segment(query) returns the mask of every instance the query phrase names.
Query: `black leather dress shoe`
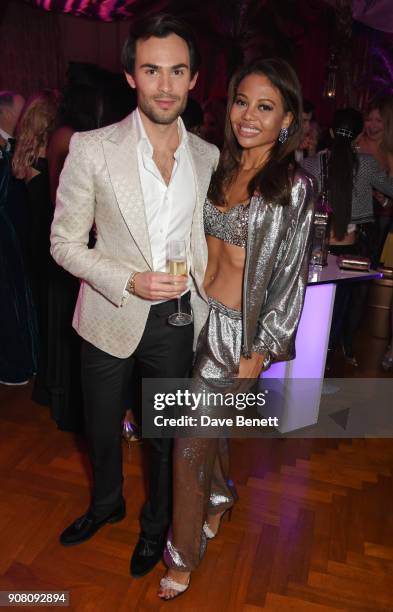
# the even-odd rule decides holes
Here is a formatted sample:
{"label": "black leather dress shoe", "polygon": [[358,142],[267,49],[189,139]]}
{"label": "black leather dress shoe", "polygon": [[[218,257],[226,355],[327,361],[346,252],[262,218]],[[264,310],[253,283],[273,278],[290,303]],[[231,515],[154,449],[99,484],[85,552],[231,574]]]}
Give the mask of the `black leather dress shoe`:
{"label": "black leather dress shoe", "polygon": [[79,544],[89,539],[103,526],[108,523],[115,523],[122,520],[126,514],[126,510],[124,500],[123,500],[122,504],[109,515],[102,519],[96,519],[91,511],[89,511],[84,515],[76,520],[68,527],[64,530],[60,537],[60,543],[65,546],[70,546]]}
{"label": "black leather dress shoe", "polygon": [[136,578],[141,577],[149,573],[162,558],[165,543],[165,539],[163,536],[156,538],[149,537],[142,533],[139,538],[131,559],[130,570],[131,575]]}

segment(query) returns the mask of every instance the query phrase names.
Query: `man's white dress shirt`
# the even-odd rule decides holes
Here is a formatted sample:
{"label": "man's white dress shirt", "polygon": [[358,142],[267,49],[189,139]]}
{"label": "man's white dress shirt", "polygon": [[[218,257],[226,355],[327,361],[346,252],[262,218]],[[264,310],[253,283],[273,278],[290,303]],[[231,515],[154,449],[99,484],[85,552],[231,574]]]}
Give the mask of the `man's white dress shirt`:
{"label": "man's white dress shirt", "polygon": [[133,112],[133,119],[137,135],[137,149],[138,169],[145,207],[148,230],[150,241],[153,265],[153,271],[168,272],[168,245],[170,240],[185,240],[187,253],[189,257],[192,219],[197,197],[194,173],[190,152],[188,146],[188,136],[183,122],[179,116],[177,123],[179,134],[179,145],[174,154],[174,164],[169,184],[167,185],[153,159],[153,147],[147,135],[138,108]]}

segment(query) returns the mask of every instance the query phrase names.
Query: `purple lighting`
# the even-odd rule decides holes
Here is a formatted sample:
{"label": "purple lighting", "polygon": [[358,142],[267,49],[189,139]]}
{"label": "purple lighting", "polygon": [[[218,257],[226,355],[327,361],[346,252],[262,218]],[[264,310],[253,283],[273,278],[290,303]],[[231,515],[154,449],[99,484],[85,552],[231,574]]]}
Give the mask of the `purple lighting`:
{"label": "purple lighting", "polygon": [[262,374],[262,378],[280,379],[285,399],[280,417],[279,431],[283,433],[309,426],[317,422],[330,330],[336,286],[333,282],[319,285],[309,285],[306,290],[305,301],[296,339],[296,359],[289,362],[280,362],[275,364],[266,372]]}
{"label": "purple lighting", "polygon": [[281,362],[274,364],[267,372],[263,374],[263,378],[308,378],[323,378],[329,337],[330,325],[335,293],[335,284],[324,284],[307,286],[304,306],[296,338],[296,359],[290,362]]}

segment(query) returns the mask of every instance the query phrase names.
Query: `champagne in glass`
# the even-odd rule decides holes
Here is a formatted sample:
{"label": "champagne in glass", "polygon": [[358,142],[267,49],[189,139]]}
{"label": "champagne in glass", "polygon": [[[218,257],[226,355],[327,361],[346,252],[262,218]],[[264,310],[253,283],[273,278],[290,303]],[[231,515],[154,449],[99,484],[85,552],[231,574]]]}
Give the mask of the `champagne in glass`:
{"label": "champagne in glass", "polygon": [[177,275],[187,275],[187,263],[186,261],[174,260],[169,260],[169,270],[170,274]]}
{"label": "champagne in glass", "polygon": [[[184,240],[174,240],[169,242],[168,248],[169,270],[170,274],[177,275],[184,275],[188,274],[187,263],[186,244]],[[181,296],[177,298],[178,302],[178,311],[167,318],[170,325],[177,326],[185,326],[191,324],[193,319],[191,314],[181,312]]]}

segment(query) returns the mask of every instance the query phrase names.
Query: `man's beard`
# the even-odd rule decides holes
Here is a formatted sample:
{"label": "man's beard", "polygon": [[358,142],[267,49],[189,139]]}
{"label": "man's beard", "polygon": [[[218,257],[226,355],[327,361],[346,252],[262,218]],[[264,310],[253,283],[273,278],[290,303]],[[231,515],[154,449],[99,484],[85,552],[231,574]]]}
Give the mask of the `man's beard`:
{"label": "man's beard", "polygon": [[144,99],[142,98],[138,99],[138,105],[143,113],[154,123],[162,125],[168,125],[174,122],[184,111],[186,107],[187,103],[187,96],[183,99],[176,97],[170,97],[179,102],[179,105],[172,109],[165,110],[161,110],[154,108],[152,104],[150,104],[149,99]]}

